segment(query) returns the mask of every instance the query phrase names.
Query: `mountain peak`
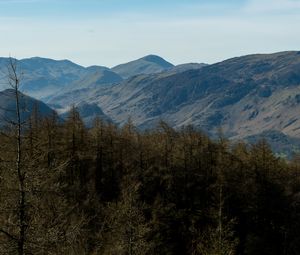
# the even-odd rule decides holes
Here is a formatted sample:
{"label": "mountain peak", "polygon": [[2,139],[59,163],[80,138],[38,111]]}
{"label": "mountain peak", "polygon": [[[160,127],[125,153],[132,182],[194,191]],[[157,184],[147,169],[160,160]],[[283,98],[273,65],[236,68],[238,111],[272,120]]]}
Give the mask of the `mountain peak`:
{"label": "mountain peak", "polygon": [[145,61],[154,63],[169,68],[173,67],[173,64],[170,63],[161,57],[160,56],[151,54],[152,55],[143,56],[145,57],[141,58],[141,60],[145,60]]}
{"label": "mountain peak", "polygon": [[131,61],[127,63],[116,66],[111,69],[118,74],[123,78],[126,79],[133,76],[142,74],[146,74],[159,73],[171,68],[175,66],[159,56],[155,55],[148,55],[139,59]]}

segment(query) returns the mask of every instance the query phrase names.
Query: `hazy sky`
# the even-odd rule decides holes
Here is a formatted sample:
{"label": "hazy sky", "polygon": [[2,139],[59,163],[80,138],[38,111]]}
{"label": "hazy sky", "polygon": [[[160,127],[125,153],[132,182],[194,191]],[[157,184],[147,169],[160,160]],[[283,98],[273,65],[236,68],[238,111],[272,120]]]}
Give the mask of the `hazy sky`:
{"label": "hazy sky", "polygon": [[202,62],[213,63],[231,57],[254,53],[264,53],[288,50],[300,50],[300,0],[0,0],[0,56],[6,56],[11,55],[18,58],[37,56],[48,57],[56,59],[68,59],[83,65],[102,65],[111,66],[141,57],[148,54],[157,54],[176,64],[187,62]]}

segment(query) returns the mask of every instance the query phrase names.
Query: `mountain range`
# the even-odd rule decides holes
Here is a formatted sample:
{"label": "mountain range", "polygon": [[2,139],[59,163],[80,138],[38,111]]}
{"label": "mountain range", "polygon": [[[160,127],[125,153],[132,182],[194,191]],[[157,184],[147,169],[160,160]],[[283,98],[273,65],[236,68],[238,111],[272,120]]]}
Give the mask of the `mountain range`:
{"label": "mountain range", "polygon": [[[43,101],[64,116],[71,105],[77,105],[88,123],[96,114],[119,125],[126,123],[129,117],[140,129],[147,129],[155,127],[160,120],[164,120],[175,128],[180,128],[191,124],[203,130],[212,136],[216,136],[221,128],[224,135],[233,140],[245,139],[249,141],[254,141],[261,137],[266,137],[278,152],[296,150],[300,147],[300,120],[299,116],[300,108],[300,51],[291,51],[272,54],[257,54],[233,58],[222,62],[211,65],[192,63],[175,66],[159,56],[151,55],[111,68],[99,66],[83,67],[66,60],[61,61],[39,58],[34,58],[21,60],[17,63],[24,74],[21,90],[27,94]],[[0,61],[0,72],[4,72],[7,59],[3,58]]]}

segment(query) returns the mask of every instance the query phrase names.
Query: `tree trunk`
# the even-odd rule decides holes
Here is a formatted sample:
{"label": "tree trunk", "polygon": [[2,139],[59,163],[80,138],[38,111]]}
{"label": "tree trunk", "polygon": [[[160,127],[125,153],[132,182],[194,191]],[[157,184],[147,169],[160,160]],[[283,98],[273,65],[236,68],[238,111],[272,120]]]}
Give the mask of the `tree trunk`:
{"label": "tree trunk", "polygon": [[21,150],[22,142],[22,127],[20,109],[19,86],[19,79],[16,68],[16,64],[14,64],[11,58],[10,63],[10,71],[11,69],[10,78],[10,83],[13,88],[15,93],[16,107],[16,116],[17,120],[16,125],[17,128],[16,133],[17,146],[16,163],[16,168],[18,180],[19,190],[18,189],[19,194],[18,215],[19,226],[18,249],[18,255],[24,255],[25,233],[26,229],[25,200],[25,189],[24,184],[25,174],[22,170],[21,164],[22,156],[22,148]]}

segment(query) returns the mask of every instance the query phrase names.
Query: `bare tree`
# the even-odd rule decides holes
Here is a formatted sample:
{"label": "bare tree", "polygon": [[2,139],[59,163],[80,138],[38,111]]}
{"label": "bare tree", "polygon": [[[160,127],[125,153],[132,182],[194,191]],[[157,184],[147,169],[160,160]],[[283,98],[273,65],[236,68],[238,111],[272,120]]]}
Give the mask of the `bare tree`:
{"label": "bare tree", "polygon": [[[13,171],[13,176],[16,176],[16,179],[12,182],[17,182],[17,188],[15,189],[10,188],[10,192],[16,194],[17,202],[16,201],[17,206],[12,210],[13,202],[9,207],[10,211],[14,211],[16,216],[16,222],[9,222],[7,229],[1,229],[0,232],[10,239],[10,241],[15,242],[17,247],[18,254],[23,255],[24,253],[24,248],[26,240],[26,230],[27,226],[26,219],[26,199],[25,182],[26,174],[25,170],[22,165],[22,127],[23,123],[22,122],[20,90],[20,77],[21,75],[18,69],[17,60],[9,57],[8,68],[8,83],[10,87],[11,91],[9,93],[13,96],[15,104],[14,109],[7,109],[15,114],[10,121],[9,119],[9,123],[12,128],[12,133],[13,145],[11,149],[14,153],[14,167],[10,167]],[[15,218],[10,214],[8,221],[12,221],[10,218]],[[11,227],[14,225],[14,228]]]}
{"label": "bare tree", "polygon": [[20,80],[19,75],[17,71],[17,66],[16,62],[10,57],[9,70],[9,83],[13,90],[15,94],[16,110],[16,138],[17,142],[16,145],[17,149],[16,160],[16,171],[18,176],[19,196],[18,212],[19,220],[19,225],[18,248],[18,255],[24,255],[24,246],[26,239],[26,221],[25,208],[26,196],[24,183],[26,174],[24,170],[21,167],[22,153],[21,149],[22,141],[21,132],[22,130],[21,115],[19,91],[20,87]]}

